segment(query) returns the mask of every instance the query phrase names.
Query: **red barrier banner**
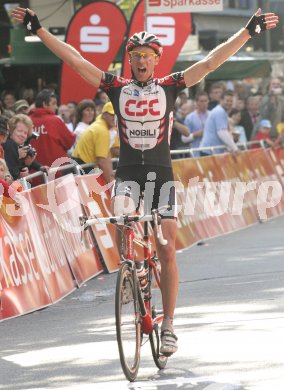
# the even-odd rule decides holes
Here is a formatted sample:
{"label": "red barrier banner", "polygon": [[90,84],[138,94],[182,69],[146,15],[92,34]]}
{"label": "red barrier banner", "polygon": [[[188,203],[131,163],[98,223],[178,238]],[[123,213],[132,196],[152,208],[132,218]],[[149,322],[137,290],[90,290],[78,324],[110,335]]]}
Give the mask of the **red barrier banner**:
{"label": "red barrier banner", "polygon": [[[71,271],[63,245],[64,241],[61,235],[53,213],[40,206],[48,206],[47,195],[48,185],[43,185],[38,187],[33,188],[30,193],[31,203],[34,213],[38,231],[38,236],[45,247],[48,254],[48,259],[49,269],[44,274],[46,284],[52,301],[55,302],[67,295],[76,288],[73,275]],[[45,263],[42,267],[46,268]]]}
{"label": "red barrier banner", "polygon": [[230,191],[227,208],[233,230],[237,230],[258,222],[258,218],[256,210],[256,188],[250,191],[250,184],[253,178],[252,174],[248,169],[249,165],[245,153],[240,153],[235,159],[231,154],[227,153],[225,154],[221,154],[214,156],[217,168],[221,170]]}
{"label": "red barrier banner", "polygon": [[284,148],[270,148],[266,150],[266,151],[272,163],[279,180],[282,184],[283,187],[284,185]]}
{"label": "red barrier banner", "polygon": [[[273,149],[277,155],[279,161],[284,171],[284,147],[278,148]],[[283,177],[283,172],[282,175]]]}
{"label": "red barrier banner", "polygon": [[[254,171],[251,166],[249,158],[249,151],[244,151],[239,155],[237,157],[238,173],[240,180],[241,185],[240,189],[236,188],[236,192],[240,192],[241,202],[243,198],[242,212],[246,222],[247,226],[255,223],[259,221],[259,217],[257,209],[257,186],[255,186],[256,176]],[[242,185],[245,185],[244,191],[244,195],[242,199]],[[237,185],[240,185],[238,182]]]}
{"label": "red barrier banner", "polygon": [[0,320],[24,314],[46,306],[52,303],[49,293],[45,283],[45,273],[51,272],[51,268],[49,262],[49,258],[44,245],[40,239],[37,232],[37,224],[30,206],[30,197],[29,193],[24,193],[20,195],[24,206],[24,216],[22,208],[16,211],[14,202],[7,198],[0,199],[1,203],[0,218],[0,299],[1,303],[0,310]]}
{"label": "red barrier banner", "polygon": [[257,211],[260,219],[263,220],[283,214],[284,208],[283,193],[283,189],[276,172],[273,164],[266,150],[260,149],[252,149],[248,151],[248,159],[250,163],[250,169],[254,172],[257,184],[258,184],[257,191]]}
{"label": "red barrier banner", "polygon": [[[95,1],[81,8],[73,17],[68,27],[66,35],[66,43],[70,44],[80,52],[84,58],[93,63],[101,70],[106,71],[114,60],[119,49],[124,42],[124,37],[127,27],[127,23],[124,15],[121,9],[115,4],[110,1]],[[60,103],[65,103],[71,100],[79,101],[88,98],[93,99],[96,93],[96,88],[91,85],[80,76],[67,64],[62,63],[61,84],[60,88],[61,92]]]}
{"label": "red barrier banner", "polygon": [[[58,242],[61,243],[60,254],[68,259],[68,265],[79,287],[87,280],[101,273],[103,270],[94,242],[89,232],[82,233],[82,228],[80,224],[79,216],[83,214],[82,206],[79,191],[74,176],[71,174],[62,177],[50,182],[46,185],[35,189],[32,192],[34,201],[37,205],[37,212],[42,231],[46,231],[47,227],[54,232],[46,237],[55,240],[54,235],[57,235]],[[57,251],[53,251],[54,247],[51,247],[52,254],[55,258],[60,255]]]}
{"label": "red barrier banner", "polygon": [[258,208],[258,189],[260,184],[257,180],[257,176],[251,167],[251,163],[249,159],[249,152],[242,152],[235,160],[230,153],[194,159],[173,160],[174,175],[178,185],[182,184],[181,190],[177,192],[178,204],[183,206],[178,216],[177,249],[188,246],[200,240],[237,230],[259,221]]}
{"label": "red barrier banner", "polygon": [[205,189],[204,207],[207,215],[207,221],[210,231],[210,237],[230,232],[233,228],[230,216],[228,214],[226,201],[229,195],[227,185],[225,181],[225,176],[219,168],[214,156],[204,157],[195,159],[199,171],[200,177],[202,177]]}
{"label": "red barrier banner", "polygon": [[[156,13],[145,15],[144,6],[145,8],[144,0],[142,0],[137,5],[132,15],[128,32],[128,38],[136,32],[147,30],[148,32],[156,35],[160,40],[163,46],[163,60],[155,67],[155,77],[164,77],[171,73],[179,54],[192,30],[192,24],[191,13],[172,13],[162,14]],[[128,55],[125,53],[122,72],[122,76],[126,78],[131,78],[131,68],[130,70]]]}
{"label": "red barrier banner", "polygon": [[[101,190],[99,189],[105,185],[98,174],[89,174],[91,175],[79,176],[75,178],[79,190],[82,203],[84,205],[86,214],[89,218],[91,216],[102,217],[107,217],[111,216],[111,204],[109,191]],[[115,231],[116,227],[114,225],[99,223],[101,224],[95,224],[90,227],[95,237],[104,263],[109,273],[110,272],[118,271],[119,266],[119,254],[116,246],[115,237]]]}
{"label": "red barrier banner", "polygon": [[[181,160],[173,160],[173,170],[176,183],[177,197],[177,204],[181,209],[178,214],[177,223],[177,229],[176,248],[181,249],[189,246],[210,236],[210,235],[205,222],[207,218],[202,207],[204,197],[202,192],[202,188],[199,187],[200,174],[194,159],[185,159]],[[178,187],[181,187],[180,191]]]}
{"label": "red barrier banner", "polygon": [[53,213],[40,206],[44,206],[48,208],[47,191],[47,185],[42,185],[31,190],[31,201],[34,208],[34,212],[40,238],[44,244],[48,253],[51,272],[46,273],[45,281],[52,300],[54,302],[68,294],[76,288],[73,275],[71,271],[63,245],[64,241]]}

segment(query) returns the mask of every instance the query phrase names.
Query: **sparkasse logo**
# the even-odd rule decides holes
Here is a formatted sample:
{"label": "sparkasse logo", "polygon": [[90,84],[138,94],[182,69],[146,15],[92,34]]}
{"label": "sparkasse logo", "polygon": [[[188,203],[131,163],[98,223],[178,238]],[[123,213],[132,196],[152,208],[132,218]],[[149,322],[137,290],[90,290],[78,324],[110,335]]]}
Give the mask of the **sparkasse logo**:
{"label": "sparkasse logo", "polygon": [[223,10],[223,0],[146,0],[147,5],[149,13],[152,12],[158,12],[163,13],[169,12],[200,12],[219,11]]}

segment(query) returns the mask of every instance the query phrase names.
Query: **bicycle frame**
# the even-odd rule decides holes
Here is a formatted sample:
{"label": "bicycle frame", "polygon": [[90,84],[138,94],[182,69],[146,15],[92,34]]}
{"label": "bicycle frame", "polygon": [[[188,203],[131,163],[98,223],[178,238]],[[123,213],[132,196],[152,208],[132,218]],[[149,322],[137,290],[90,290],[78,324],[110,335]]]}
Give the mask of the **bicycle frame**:
{"label": "bicycle frame", "polygon": [[[134,262],[134,247],[133,243],[137,243],[138,245],[143,246],[144,261],[147,260],[149,269],[152,268],[156,280],[160,289],[160,280],[158,276],[158,272],[155,264],[151,255],[151,246],[152,244],[149,237],[149,222],[145,220],[144,225],[144,235],[142,240],[137,237],[134,230],[132,226],[127,226],[126,231],[124,236],[125,240],[126,248],[125,257],[126,257],[125,261],[130,262]],[[156,323],[160,323],[163,319],[163,315],[159,315],[153,319],[151,314],[150,299],[143,299],[142,293],[138,280],[136,284],[138,287],[137,292],[138,298],[140,305],[140,310],[142,317],[142,332],[149,335],[153,332],[153,328]],[[148,278],[152,277],[152,275],[149,271]],[[151,280],[148,280],[148,283],[151,283]],[[121,255],[122,259],[125,258]],[[137,278],[136,274],[134,278]]]}

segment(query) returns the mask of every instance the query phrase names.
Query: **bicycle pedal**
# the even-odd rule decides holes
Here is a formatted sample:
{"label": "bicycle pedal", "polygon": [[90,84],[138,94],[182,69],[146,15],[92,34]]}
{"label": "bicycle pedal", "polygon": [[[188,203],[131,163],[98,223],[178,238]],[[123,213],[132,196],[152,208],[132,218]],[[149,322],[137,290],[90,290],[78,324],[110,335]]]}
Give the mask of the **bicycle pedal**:
{"label": "bicycle pedal", "polygon": [[173,355],[173,353],[169,353],[163,352],[165,353],[160,353],[160,356],[164,356],[168,358],[169,357]]}

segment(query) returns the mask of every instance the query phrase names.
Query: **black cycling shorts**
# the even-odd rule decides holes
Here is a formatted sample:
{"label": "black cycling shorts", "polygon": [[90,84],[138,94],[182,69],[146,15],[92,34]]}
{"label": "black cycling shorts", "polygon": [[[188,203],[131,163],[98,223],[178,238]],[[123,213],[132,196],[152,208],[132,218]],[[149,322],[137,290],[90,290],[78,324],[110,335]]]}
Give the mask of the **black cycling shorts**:
{"label": "black cycling shorts", "polygon": [[160,167],[148,165],[135,165],[131,166],[126,166],[118,167],[116,172],[115,183],[112,190],[112,197],[120,195],[132,197],[137,211],[139,207],[142,193],[144,195],[143,199],[144,203],[144,213],[149,214],[154,209],[159,209],[162,218],[176,218],[176,193],[172,168],[168,167]]}

